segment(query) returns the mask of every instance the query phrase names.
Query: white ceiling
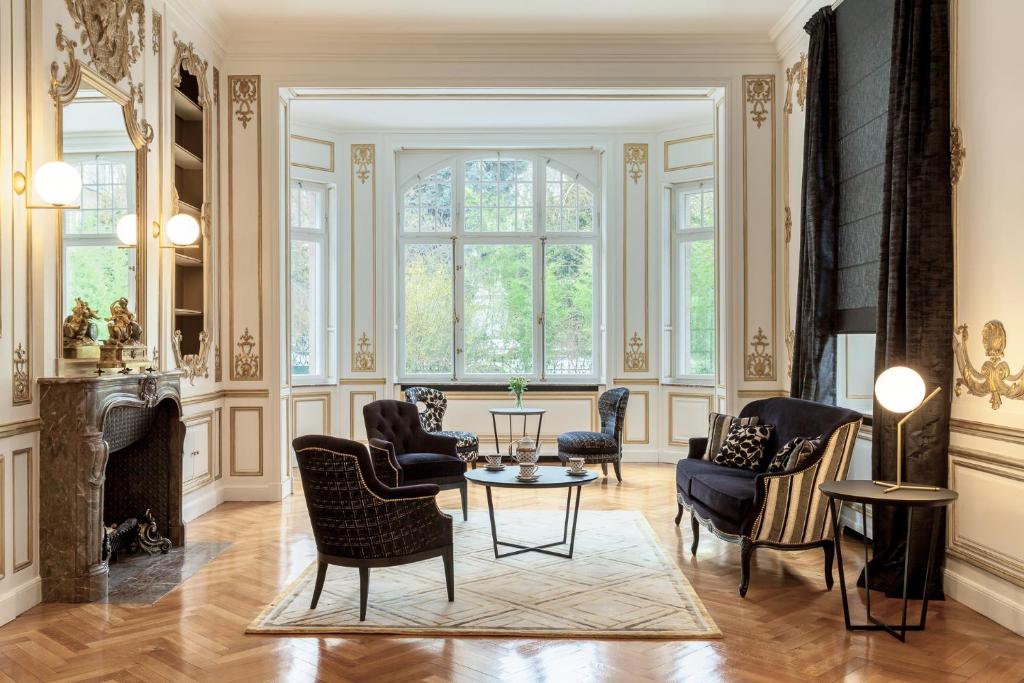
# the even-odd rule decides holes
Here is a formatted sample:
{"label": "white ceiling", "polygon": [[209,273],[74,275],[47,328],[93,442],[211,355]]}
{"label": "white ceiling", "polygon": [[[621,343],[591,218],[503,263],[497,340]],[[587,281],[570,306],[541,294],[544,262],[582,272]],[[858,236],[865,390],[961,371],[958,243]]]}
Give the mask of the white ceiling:
{"label": "white ceiling", "polygon": [[528,100],[512,99],[454,100],[448,99],[294,100],[289,111],[293,124],[333,130],[383,130],[392,131],[415,130],[471,131],[480,130],[583,130],[658,131],[704,124],[711,126],[712,105],[710,100],[575,99],[565,100],[547,98]]}
{"label": "white ceiling", "polygon": [[264,30],[270,27],[289,32],[306,28],[312,31],[350,34],[383,33],[591,33],[766,34],[794,0],[429,0],[289,0],[200,0],[230,26],[232,33]]}

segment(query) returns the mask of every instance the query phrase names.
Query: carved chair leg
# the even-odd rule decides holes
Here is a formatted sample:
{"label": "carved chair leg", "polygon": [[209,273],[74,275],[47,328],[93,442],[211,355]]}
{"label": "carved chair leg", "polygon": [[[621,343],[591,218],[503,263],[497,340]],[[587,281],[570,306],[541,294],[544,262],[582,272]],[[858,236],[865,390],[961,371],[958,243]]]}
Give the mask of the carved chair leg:
{"label": "carved chair leg", "polygon": [[[696,556],[699,540],[699,534],[700,526],[697,518],[691,511],[691,526],[693,538],[691,546],[691,554]],[[681,508],[680,513],[681,515]]]}
{"label": "carved chair leg", "polygon": [[601,465],[602,471],[604,476],[607,477],[608,473],[607,464],[606,462],[602,462]]}
{"label": "carved chair leg", "polygon": [[622,482],[621,469],[621,460],[614,460],[613,465],[617,480],[620,484]]}
{"label": "carved chair leg", "polygon": [[315,609],[317,605],[324,584],[327,567],[327,563],[320,561],[317,568],[317,575],[313,594],[311,602],[310,609]]}
{"label": "carved chair leg", "polygon": [[743,538],[741,542],[741,573],[739,589],[739,593],[741,597],[745,597],[749,586],[750,576],[750,566],[753,553],[755,546],[749,539]]}
{"label": "carved chair leg", "polygon": [[454,567],[453,546],[448,546],[443,555],[444,568],[446,581],[448,598],[449,602],[454,602]]}
{"label": "carved chair leg", "polygon": [[677,503],[678,511],[674,521],[675,525],[678,527],[684,512],[684,508],[681,503]]}
{"label": "carved chair leg", "polygon": [[468,496],[467,485],[464,480],[459,487],[463,517],[464,521],[468,521]]}
{"label": "carved chair leg", "polygon": [[832,571],[835,552],[835,542],[831,540],[823,541],[824,557],[824,567],[827,590],[831,591],[833,587],[833,573]]}
{"label": "carved chair leg", "polygon": [[366,615],[369,579],[369,567],[359,567],[360,581],[360,621],[364,621]]}

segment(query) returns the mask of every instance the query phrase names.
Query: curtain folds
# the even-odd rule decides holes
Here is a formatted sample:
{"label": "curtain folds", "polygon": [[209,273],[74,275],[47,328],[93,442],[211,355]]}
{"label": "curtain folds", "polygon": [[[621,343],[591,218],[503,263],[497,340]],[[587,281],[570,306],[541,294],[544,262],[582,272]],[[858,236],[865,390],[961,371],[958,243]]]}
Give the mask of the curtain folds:
{"label": "curtain folds", "polygon": [[835,327],[837,281],[836,258],[838,243],[838,82],[836,26],[834,12],[830,7],[823,7],[805,25],[809,37],[803,177],[802,184],[800,254],[791,393],[795,397],[831,404],[835,402],[836,370],[836,340]]}
{"label": "curtain folds", "polygon": [[[896,0],[894,17],[877,326],[875,375],[894,365],[906,365],[920,372],[929,389],[939,386],[944,390],[906,425],[904,482],[947,486],[947,456],[953,362],[949,341],[953,326],[953,238],[950,173],[950,66],[948,1],[944,0]],[[877,506],[873,516],[874,557],[871,563],[871,587],[892,596],[901,595],[907,519],[892,508]],[[895,423],[898,418],[876,404],[874,408],[872,467],[875,479],[896,479]],[[932,514],[918,513],[912,523],[910,597],[921,598]],[[929,596],[941,599],[945,533],[940,528]]]}

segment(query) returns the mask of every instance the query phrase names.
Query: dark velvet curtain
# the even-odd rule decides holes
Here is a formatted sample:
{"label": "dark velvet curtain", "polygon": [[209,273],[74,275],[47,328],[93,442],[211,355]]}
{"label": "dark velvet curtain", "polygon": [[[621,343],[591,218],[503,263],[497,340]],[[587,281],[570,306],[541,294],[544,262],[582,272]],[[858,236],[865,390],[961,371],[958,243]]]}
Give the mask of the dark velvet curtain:
{"label": "dark velvet curtain", "polygon": [[831,404],[835,402],[836,368],[836,339],[835,328],[837,280],[836,263],[838,232],[838,82],[836,25],[833,10],[824,6],[804,26],[810,37],[809,41],[802,198],[800,254],[791,393],[794,397]]}
{"label": "dark velvet curtain", "polygon": [[[930,390],[938,385],[944,390],[906,425],[904,482],[947,486],[947,457],[953,361],[949,340],[953,324],[953,241],[950,171],[950,68],[948,0],[896,0],[894,17],[877,326],[875,374],[895,365],[906,365],[920,372]],[[892,596],[901,595],[906,528],[905,514],[890,507],[876,506],[873,522],[874,557],[871,564],[871,587]],[[896,475],[895,424],[898,418],[875,404],[873,416],[873,474],[876,479],[894,480]],[[933,515],[920,512],[914,516],[912,527],[910,597],[921,597]],[[944,535],[940,527],[929,595],[941,599]]]}

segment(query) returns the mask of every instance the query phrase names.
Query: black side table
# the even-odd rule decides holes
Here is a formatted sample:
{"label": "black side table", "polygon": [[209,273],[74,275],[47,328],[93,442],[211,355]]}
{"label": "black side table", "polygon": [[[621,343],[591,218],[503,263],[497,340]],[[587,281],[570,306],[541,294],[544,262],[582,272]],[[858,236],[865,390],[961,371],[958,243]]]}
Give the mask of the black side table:
{"label": "black side table", "polygon": [[[925,629],[928,601],[927,588],[931,578],[931,570],[938,539],[939,516],[959,495],[950,489],[928,490],[902,489],[886,493],[885,488],[870,481],[848,480],[823,483],[818,487],[828,499],[834,533],[845,625],[847,630],[885,631],[905,643],[907,631],[921,631]],[[862,534],[865,564],[864,570],[867,618],[870,623],[858,624],[851,623],[842,556],[838,507],[837,502],[860,503],[862,519],[866,520],[866,505],[889,505],[905,509],[907,518],[906,552],[904,560],[904,573],[902,619],[900,624],[887,624],[872,616],[868,564],[868,543],[867,534]],[[907,624],[908,599],[908,585],[911,563],[910,546],[914,508],[921,508],[931,511],[934,517],[924,581],[925,591],[923,596],[919,624]]]}

